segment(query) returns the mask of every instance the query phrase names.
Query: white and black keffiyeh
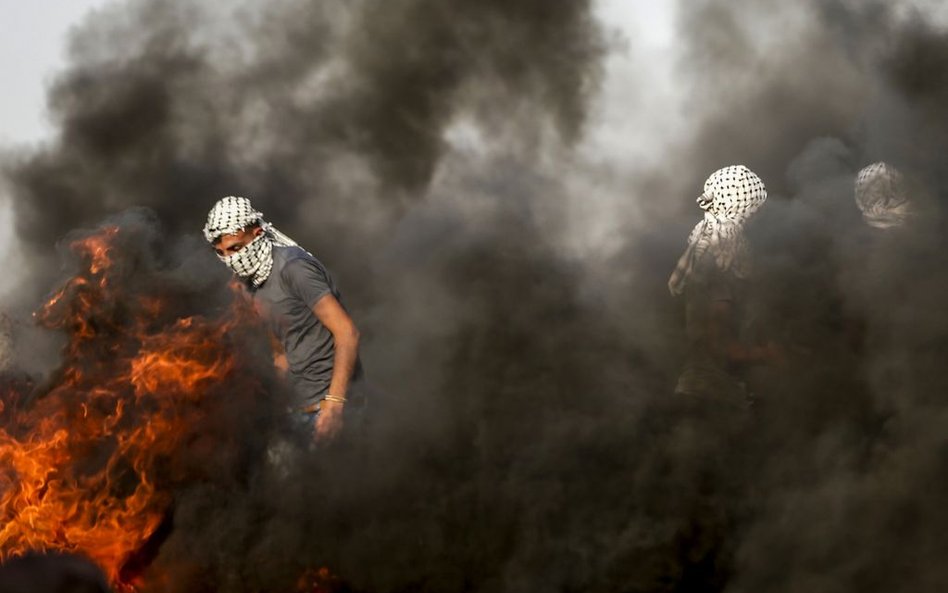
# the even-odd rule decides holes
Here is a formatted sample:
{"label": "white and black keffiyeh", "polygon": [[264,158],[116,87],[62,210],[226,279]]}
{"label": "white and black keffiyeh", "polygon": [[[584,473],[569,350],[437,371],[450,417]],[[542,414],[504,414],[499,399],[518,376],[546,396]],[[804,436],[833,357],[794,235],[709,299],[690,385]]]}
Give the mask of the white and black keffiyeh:
{"label": "white and black keffiyeh", "polygon": [[255,287],[263,284],[269,276],[273,264],[272,253],[272,245],[289,246],[298,245],[294,241],[265,221],[262,214],[254,209],[249,199],[236,196],[227,196],[218,201],[210,210],[203,232],[207,241],[213,245],[222,235],[235,234],[254,224],[259,224],[265,231],[236,253],[217,257],[238,276],[247,280]]}
{"label": "white and black keffiyeh", "polygon": [[912,206],[907,194],[902,174],[897,169],[883,162],[877,162],[862,169],[857,175],[855,183],[855,199],[866,223],[872,227],[884,229],[901,226],[912,216]]}
{"label": "white and black keffiyeh", "polygon": [[697,198],[697,203],[705,212],[703,220],[697,224],[689,235],[688,246],[680,258],[668,282],[669,291],[674,295],[680,295],[697,265],[706,255],[713,257],[713,262],[722,270],[730,272],[739,278],[745,278],[749,273],[750,262],[747,244],[743,231],[743,225],[767,198],[766,188],[758,176],[742,164],[723,168],[713,173],[705,182],[703,194]]}

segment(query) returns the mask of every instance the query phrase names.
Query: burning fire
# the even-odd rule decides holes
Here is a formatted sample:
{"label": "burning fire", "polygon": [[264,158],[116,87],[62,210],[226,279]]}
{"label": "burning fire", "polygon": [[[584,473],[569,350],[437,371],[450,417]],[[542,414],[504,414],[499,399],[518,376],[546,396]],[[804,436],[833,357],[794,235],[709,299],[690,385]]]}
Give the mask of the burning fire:
{"label": "burning fire", "polygon": [[[173,318],[168,297],[154,296],[124,280],[132,266],[116,265],[116,243],[124,232],[113,226],[74,242],[69,247],[83,261],[82,269],[34,314],[37,322],[46,327],[63,331],[67,337],[62,366],[45,387],[30,394],[21,388],[11,389],[0,398],[0,560],[32,550],[51,550],[83,553],[103,567],[118,590],[133,591],[141,586],[142,556],[168,516],[172,501],[170,485],[182,478],[178,454],[189,445],[204,414],[201,403],[209,393],[235,380],[241,350],[234,345],[233,332],[253,326],[251,307],[236,295],[228,311],[218,320],[197,317]],[[252,384],[252,376],[236,378]]]}

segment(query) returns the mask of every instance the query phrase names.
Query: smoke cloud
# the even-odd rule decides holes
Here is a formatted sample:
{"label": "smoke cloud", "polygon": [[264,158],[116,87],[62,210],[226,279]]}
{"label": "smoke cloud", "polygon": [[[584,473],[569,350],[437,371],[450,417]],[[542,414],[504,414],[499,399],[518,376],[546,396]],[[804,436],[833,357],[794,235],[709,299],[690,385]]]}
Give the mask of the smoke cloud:
{"label": "smoke cloud", "polygon": [[[374,391],[370,422],[363,437],[313,454],[272,421],[272,401],[241,402],[241,420],[221,441],[221,455],[192,460],[212,466],[209,477],[175,486],[172,528],[150,568],[166,591],[281,591],[307,569],[326,565],[356,591],[688,591],[939,590],[946,582],[944,443],[948,280],[941,220],[947,183],[948,33],[925,7],[903,4],[814,0],[802,3],[702,0],[680,5],[674,75],[689,119],[682,137],[662,139],[659,165],[644,171],[617,155],[581,151],[595,116],[612,35],[589,2],[420,0],[222,4],[178,1],[120,3],[91,16],[72,38],[70,65],[54,83],[48,100],[60,134],[47,147],[10,158],[5,169],[27,272],[9,307],[16,312],[37,301],[62,272],[52,246],[77,227],[91,228],[129,208],[148,207],[154,229],[143,236],[145,286],[179,283],[181,316],[215,309],[227,278],[197,235],[212,202],[225,194],[247,195],[276,224],[329,265],[364,336],[363,357]],[[762,176],[771,196],[748,230],[757,260],[748,311],[754,337],[779,343],[786,361],[751,371],[752,411],[694,410],[671,395],[684,353],[683,315],[664,285],[699,213],[692,201],[711,170],[742,162]],[[864,164],[888,160],[912,179],[925,216],[908,230],[881,235],[864,226],[853,199],[853,176]],[[578,229],[592,203],[614,222],[606,237]],[[56,353],[24,329],[17,348]],[[257,458],[226,454],[237,433]]]}

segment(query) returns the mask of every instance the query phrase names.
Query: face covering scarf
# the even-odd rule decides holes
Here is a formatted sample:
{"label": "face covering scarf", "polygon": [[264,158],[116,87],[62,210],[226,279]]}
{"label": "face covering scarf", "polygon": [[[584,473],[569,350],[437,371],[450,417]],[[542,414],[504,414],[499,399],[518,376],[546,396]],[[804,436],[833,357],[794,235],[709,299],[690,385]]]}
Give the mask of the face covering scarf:
{"label": "face covering scarf", "polygon": [[261,286],[269,276],[273,264],[272,253],[273,242],[264,232],[235,253],[223,256],[218,255],[219,259],[238,276],[247,280],[255,287]]}
{"label": "face covering scarf", "polygon": [[878,162],[865,167],[858,173],[855,183],[855,199],[866,223],[872,227],[885,229],[903,226],[912,215],[912,208],[905,189],[902,174],[893,167],[883,162]]}
{"label": "face covering scarf", "polygon": [[697,205],[705,211],[703,220],[698,223],[689,235],[687,248],[680,258],[668,282],[668,286],[672,295],[681,295],[700,261],[709,256],[715,265],[723,271],[732,272],[737,278],[745,278],[749,274],[750,262],[748,247],[743,231],[744,224],[767,198],[766,188],[760,178],[746,167],[739,165],[723,168],[713,173],[705,182],[703,194],[697,198]]}
{"label": "face covering scarf", "polygon": [[254,209],[246,197],[228,196],[218,201],[211,210],[203,230],[203,234],[209,243],[214,244],[222,235],[235,234],[255,223],[260,225],[264,232],[236,253],[217,257],[238,276],[247,280],[255,287],[261,286],[268,278],[273,266],[272,249],[274,245],[285,246],[297,246],[294,241],[265,221],[262,214]]}

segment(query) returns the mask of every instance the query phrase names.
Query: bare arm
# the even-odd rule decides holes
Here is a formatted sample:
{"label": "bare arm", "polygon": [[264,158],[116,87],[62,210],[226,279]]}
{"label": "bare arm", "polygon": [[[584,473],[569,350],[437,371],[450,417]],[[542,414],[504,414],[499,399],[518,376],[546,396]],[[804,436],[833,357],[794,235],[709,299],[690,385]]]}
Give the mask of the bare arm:
{"label": "bare arm", "polygon": [[322,324],[332,333],[334,341],[334,351],[333,370],[328,394],[345,399],[349,386],[350,380],[354,371],[358,356],[359,332],[351,318],[336,298],[331,294],[327,294],[318,300],[313,307],[313,312]]}

